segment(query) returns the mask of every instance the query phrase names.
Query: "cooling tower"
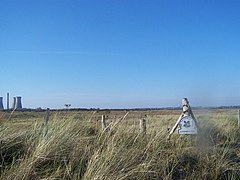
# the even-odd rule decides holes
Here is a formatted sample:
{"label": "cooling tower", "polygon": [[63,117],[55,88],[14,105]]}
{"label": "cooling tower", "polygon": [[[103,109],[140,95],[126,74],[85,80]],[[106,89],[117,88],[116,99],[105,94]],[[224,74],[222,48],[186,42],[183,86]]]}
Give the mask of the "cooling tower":
{"label": "cooling tower", "polygon": [[12,109],[15,109],[16,107],[16,97],[13,97]]}
{"label": "cooling tower", "polygon": [[0,110],[4,110],[3,103],[3,97],[0,97]]}
{"label": "cooling tower", "polygon": [[16,105],[15,106],[16,110],[21,110],[22,108],[22,106],[21,97],[17,96],[19,97],[16,97]]}

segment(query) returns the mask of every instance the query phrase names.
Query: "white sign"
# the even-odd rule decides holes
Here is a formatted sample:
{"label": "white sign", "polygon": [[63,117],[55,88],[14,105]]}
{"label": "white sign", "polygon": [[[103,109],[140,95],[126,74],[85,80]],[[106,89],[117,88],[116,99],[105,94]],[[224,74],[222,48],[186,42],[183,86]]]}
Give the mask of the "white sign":
{"label": "white sign", "polygon": [[185,116],[187,117],[184,117],[180,120],[179,125],[178,135],[179,134],[183,134],[181,135],[188,134],[197,134],[197,128],[196,123],[193,118],[189,116]]}

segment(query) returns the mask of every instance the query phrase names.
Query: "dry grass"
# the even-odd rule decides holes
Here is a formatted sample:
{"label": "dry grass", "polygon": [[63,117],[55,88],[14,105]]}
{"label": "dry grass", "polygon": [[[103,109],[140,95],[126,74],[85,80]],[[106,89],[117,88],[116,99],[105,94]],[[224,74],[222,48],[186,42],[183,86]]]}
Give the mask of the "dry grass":
{"label": "dry grass", "polygon": [[[92,180],[141,179],[240,179],[240,133],[237,127],[237,115],[235,111],[226,111],[201,111],[195,112],[201,131],[197,137],[173,135],[170,142],[166,142],[167,131],[168,127],[172,127],[181,113],[177,111],[129,112],[128,116],[123,120],[119,121],[127,112],[53,112],[52,111],[48,127],[43,126],[43,121],[44,113],[16,113],[10,122],[6,121],[8,114],[0,114],[1,119],[0,134],[1,145],[0,146],[0,178],[5,180],[22,179],[81,179]],[[99,121],[102,114],[107,115],[110,127],[114,127],[110,133],[103,133]],[[147,133],[145,136],[139,133],[139,120],[146,114],[148,115],[147,122]]]}

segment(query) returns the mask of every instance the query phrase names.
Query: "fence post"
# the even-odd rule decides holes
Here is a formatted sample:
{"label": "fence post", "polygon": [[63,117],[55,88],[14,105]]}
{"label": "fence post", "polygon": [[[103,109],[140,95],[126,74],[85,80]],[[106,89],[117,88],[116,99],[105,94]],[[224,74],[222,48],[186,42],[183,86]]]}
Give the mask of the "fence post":
{"label": "fence post", "polygon": [[102,129],[104,132],[108,132],[109,131],[109,127],[108,129],[106,121],[106,116],[104,115],[102,115],[101,123],[102,127]]}
{"label": "fence post", "polygon": [[146,118],[142,118],[144,119],[140,119],[140,133],[141,133],[145,134],[146,132]]}
{"label": "fence post", "polygon": [[50,110],[51,109],[47,108],[44,120],[45,122],[45,126],[49,125],[48,124],[49,118]]}
{"label": "fence post", "polygon": [[240,128],[240,110],[238,110],[238,128]]}

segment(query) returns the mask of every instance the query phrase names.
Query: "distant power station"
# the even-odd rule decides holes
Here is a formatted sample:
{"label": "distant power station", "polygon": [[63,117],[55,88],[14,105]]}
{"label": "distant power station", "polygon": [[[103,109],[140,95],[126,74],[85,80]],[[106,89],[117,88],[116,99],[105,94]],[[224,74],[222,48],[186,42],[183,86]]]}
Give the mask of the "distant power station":
{"label": "distant power station", "polygon": [[[21,99],[23,99],[19,96],[15,96],[17,97],[13,97],[12,110],[22,110],[22,104]],[[6,108],[8,110],[10,110],[9,104],[10,104],[9,98],[10,99],[9,93],[7,93],[7,97]],[[0,110],[4,110],[3,101],[3,97],[0,97]]]}

